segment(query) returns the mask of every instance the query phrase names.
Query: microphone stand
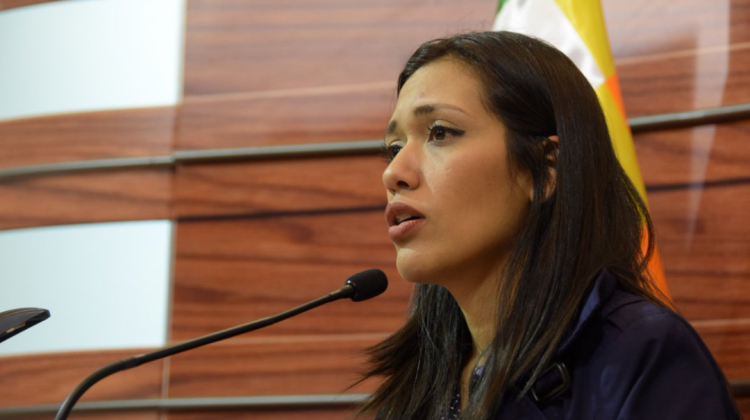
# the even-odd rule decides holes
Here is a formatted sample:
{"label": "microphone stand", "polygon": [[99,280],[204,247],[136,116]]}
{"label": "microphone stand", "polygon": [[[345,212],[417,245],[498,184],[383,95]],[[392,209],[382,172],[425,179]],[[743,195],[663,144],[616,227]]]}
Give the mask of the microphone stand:
{"label": "microphone stand", "polygon": [[233,327],[151,352],[138,355],[115,362],[100,369],[89,376],[74,389],[63,402],[54,420],[65,420],[75,404],[86,391],[97,382],[115,373],[136,367],[148,362],[163,358],[232,337],[270,325],[330,302],[344,298],[351,297],[354,301],[357,291],[348,280],[343,287],[322,297],[276,315]]}

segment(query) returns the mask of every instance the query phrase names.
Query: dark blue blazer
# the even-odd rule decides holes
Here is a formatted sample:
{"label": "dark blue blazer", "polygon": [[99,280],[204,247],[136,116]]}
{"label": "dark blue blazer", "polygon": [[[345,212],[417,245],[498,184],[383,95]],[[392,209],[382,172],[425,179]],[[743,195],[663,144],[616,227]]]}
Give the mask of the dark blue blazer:
{"label": "dark blue blazer", "polygon": [[729,392],[726,380],[709,351],[693,328],[681,317],[668,309],[657,306],[620,289],[616,280],[608,271],[602,270],[573,327],[557,351],[557,359],[566,366],[570,379],[569,385],[562,395],[546,403],[535,402],[530,396],[506,401],[496,420],[516,419],[621,420],[664,420],[681,419],[712,420],[741,418]]}

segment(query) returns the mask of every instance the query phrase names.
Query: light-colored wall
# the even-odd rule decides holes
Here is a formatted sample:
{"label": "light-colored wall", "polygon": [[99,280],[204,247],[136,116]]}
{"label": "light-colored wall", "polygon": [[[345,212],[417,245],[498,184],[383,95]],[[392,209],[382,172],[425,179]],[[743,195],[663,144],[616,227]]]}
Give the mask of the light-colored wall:
{"label": "light-colored wall", "polygon": [[184,0],[74,0],[49,3],[9,10],[0,14],[0,120],[63,113],[154,106],[173,105],[179,102],[182,92],[182,76],[184,17]]}
{"label": "light-colored wall", "polygon": [[0,344],[0,355],[63,351],[76,351],[155,347],[163,346],[167,341],[172,247],[172,221],[161,220],[108,223],[22,229],[0,232],[0,282],[4,291],[0,294],[0,311],[24,307],[38,307],[47,309],[52,313],[49,319]]}

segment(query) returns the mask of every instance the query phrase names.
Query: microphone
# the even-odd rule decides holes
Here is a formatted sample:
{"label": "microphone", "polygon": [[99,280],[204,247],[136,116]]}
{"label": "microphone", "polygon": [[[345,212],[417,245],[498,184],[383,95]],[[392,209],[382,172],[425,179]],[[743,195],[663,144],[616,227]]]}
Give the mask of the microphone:
{"label": "microphone", "polygon": [[355,274],[348,278],[343,286],[337,290],[314,300],[276,315],[230,328],[171,346],[117,361],[96,371],[79,384],[65,399],[57,413],[55,420],[65,420],[75,404],[86,391],[97,382],[117,372],[133,368],[146,363],[186,351],[268,326],[322,305],[339,299],[348,298],[355,302],[362,301],[375,297],[384,292],[387,287],[387,277],[380,269],[370,269]]}
{"label": "microphone", "polygon": [[344,293],[344,297],[349,297],[353,301],[357,302],[366,300],[378,296],[386,290],[388,281],[386,276],[380,269],[369,269],[350,276],[346,281],[344,287],[333,293]]}
{"label": "microphone", "polygon": [[37,308],[18,308],[0,313],[0,343],[43,321],[50,317],[50,313],[47,309]]}

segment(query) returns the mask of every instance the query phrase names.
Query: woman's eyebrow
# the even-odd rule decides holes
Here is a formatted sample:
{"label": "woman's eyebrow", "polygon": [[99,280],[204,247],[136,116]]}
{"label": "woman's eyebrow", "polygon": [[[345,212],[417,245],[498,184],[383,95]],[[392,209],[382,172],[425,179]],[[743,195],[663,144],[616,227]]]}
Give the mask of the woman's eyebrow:
{"label": "woman's eyebrow", "polygon": [[[413,111],[414,116],[421,116],[430,114],[441,108],[457,111],[466,115],[470,115],[468,113],[459,107],[453,105],[445,104],[437,103],[439,104],[427,104],[416,107]],[[392,134],[396,132],[398,128],[398,124],[396,120],[391,120],[388,124],[385,131],[385,136]]]}
{"label": "woman's eyebrow", "polygon": [[419,116],[429,114],[434,112],[439,109],[448,109],[457,111],[462,113],[468,115],[468,113],[459,107],[453,105],[447,104],[438,103],[436,104],[427,104],[416,107],[413,111],[414,116]]}

